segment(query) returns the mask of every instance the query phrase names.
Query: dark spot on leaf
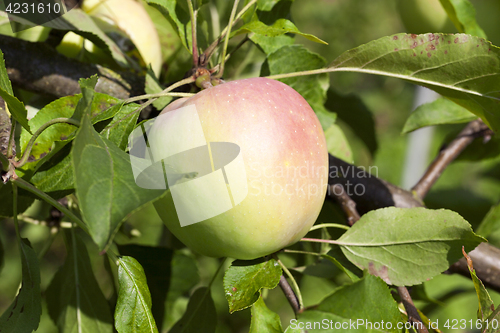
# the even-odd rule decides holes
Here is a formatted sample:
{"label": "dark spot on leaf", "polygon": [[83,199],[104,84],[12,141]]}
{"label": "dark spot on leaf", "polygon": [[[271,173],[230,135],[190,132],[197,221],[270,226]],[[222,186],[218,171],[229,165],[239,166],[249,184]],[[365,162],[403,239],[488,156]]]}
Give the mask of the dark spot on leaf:
{"label": "dark spot on leaf", "polygon": [[451,44],[451,41],[449,39],[448,44]]}
{"label": "dark spot on leaf", "polygon": [[9,316],[7,320],[8,320],[12,317],[13,313],[13,311],[12,311]]}
{"label": "dark spot on leaf", "polygon": [[32,155],[30,155],[28,159],[28,162],[32,162],[36,160],[36,158]]}
{"label": "dark spot on leaf", "polygon": [[18,297],[16,297],[14,305],[12,309],[14,310],[17,306],[18,301]]}
{"label": "dark spot on leaf", "polygon": [[415,34],[411,34],[411,38],[414,39],[418,38],[417,37],[417,35]]}
{"label": "dark spot on leaf", "polygon": [[454,43],[458,43],[459,39],[458,36],[456,39],[455,37]]}
{"label": "dark spot on leaf", "polygon": [[398,50],[398,48],[396,48],[393,50],[397,52]]}
{"label": "dark spot on leaf", "polygon": [[413,53],[413,56],[416,56],[416,53]]}
{"label": "dark spot on leaf", "polygon": [[33,144],[36,146],[39,144],[36,142]]}
{"label": "dark spot on leaf", "polygon": [[40,155],[40,159],[46,156],[48,154],[45,152]]}
{"label": "dark spot on leaf", "polygon": [[20,313],[23,313],[24,309],[24,305],[23,305],[20,311]]}
{"label": "dark spot on leaf", "polygon": [[434,34],[429,34],[429,41],[432,41],[436,39],[434,38],[436,38]]}
{"label": "dark spot on leaf", "polygon": [[236,292],[237,290],[236,286],[235,288],[234,286],[232,289],[233,292]]}
{"label": "dark spot on leaf", "polygon": [[446,54],[449,52],[446,50],[443,52]]}
{"label": "dark spot on leaf", "polygon": [[379,270],[377,270],[373,262],[369,262],[369,265],[368,270],[370,274],[380,277],[383,280],[388,284],[392,284],[388,276],[388,270],[387,266],[383,265]]}
{"label": "dark spot on leaf", "polygon": [[66,140],[69,138],[67,136],[63,135],[60,137],[60,140]]}
{"label": "dark spot on leaf", "polygon": [[479,43],[478,45],[475,47],[479,47]]}
{"label": "dark spot on leaf", "polygon": [[394,36],[393,39],[394,40],[398,40],[398,36]]}
{"label": "dark spot on leaf", "polygon": [[431,53],[429,52],[428,51],[427,55],[430,59],[431,56]]}
{"label": "dark spot on leaf", "polygon": [[431,44],[430,46],[430,50],[434,50],[437,48],[435,46]]}
{"label": "dark spot on leaf", "polygon": [[423,51],[421,51],[420,54],[423,54]]}
{"label": "dark spot on leaf", "polygon": [[491,311],[494,311],[495,309],[494,304],[491,304],[490,307]]}
{"label": "dark spot on leaf", "polygon": [[418,43],[416,42],[414,42],[411,47],[412,48],[414,48],[418,46]]}

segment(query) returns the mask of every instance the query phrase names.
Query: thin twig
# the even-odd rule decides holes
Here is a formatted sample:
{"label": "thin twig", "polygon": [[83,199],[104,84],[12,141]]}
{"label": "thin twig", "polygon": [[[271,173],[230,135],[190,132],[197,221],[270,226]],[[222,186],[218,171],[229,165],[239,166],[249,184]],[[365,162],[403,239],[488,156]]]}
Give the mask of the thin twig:
{"label": "thin twig", "polygon": [[298,304],[297,306],[294,306],[294,304],[290,303],[295,313],[299,313],[304,308],[303,303],[302,297],[299,286],[298,285],[295,279],[291,273],[288,269],[281,261],[276,254],[273,254],[272,257],[274,259],[278,262],[281,267],[283,271],[289,278],[292,284],[292,286],[289,285],[287,279],[283,282],[282,282],[280,277],[280,288],[282,283],[286,283],[290,289],[291,290],[286,290],[282,288],[283,291],[288,300],[288,298],[287,293],[291,292],[294,296],[295,297]]}
{"label": "thin twig", "polygon": [[280,278],[279,284],[284,294],[291,306],[295,314],[299,313],[300,309],[298,299],[290,285],[283,274]]}
{"label": "thin twig", "polygon": [[406,286],[401,286],[397,288],[398,292],[401,298],[403,304],[407,312],[408,321],[414,324],[414,329],[416,329],[418,333],[429,333],[421,318],[416,307],[415,306]]}
{"label": "thin twig", "polygon": [[470,144],[472,143],[474,139],[485,134],[485,133],[489,132],[489,128],[485,125],[483,121],[478,119],[469,123],[447,147],[441,150],[439,154],[430,165],[425,173],[418,182],[411,190],[420,198],[424,198],[427,193],[438,179],[447,166]]}
{"label": "thin twig", "polygon": [[16,122],[13,118],[12,120],[11,129],[9,139],[7,150],[7,158],[11,158],[16,154],[15,151],[15,132]]}
{"label": "thin twig", "polygon": [[345,191],[343,186],[340,184],[335,184],[330,186],[329,191],[341,206],[343,210],[347,216],[348,220],[348,224],[351,226],[359,220],[360,216],[356,208],[356,203],[349,197]]}
{"label": "thin twig", "polygon": [[237,8],[239,1],[240,0],[234,0],[234,2],[229,21],[227,28],[227,32],[224,41],[223,50],[220,65],[220,69],[218,73],[213,77],[217,78],[221,78],[223,75],[225,66],[227,49],[231,31],[236,13]]}

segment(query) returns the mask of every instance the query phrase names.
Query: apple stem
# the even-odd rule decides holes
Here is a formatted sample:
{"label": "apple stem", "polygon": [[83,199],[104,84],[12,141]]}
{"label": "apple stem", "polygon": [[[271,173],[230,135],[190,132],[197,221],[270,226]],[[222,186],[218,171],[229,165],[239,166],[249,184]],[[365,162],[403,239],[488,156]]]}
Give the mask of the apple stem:
{"label": "apple stem", "polygon": [[318,229],[323,228],[327,228],[329,227],[342,229],[349,230],[350,228],[350,227],[345,225],[334,223],[326,223],[322,224],[314,225],[315,226],[311,227],[309,231],[317,230]]}
{"label": "apple stem", "polygon": [[192,45],[193,65],[196,69],[199,65],[199,58],[197,42],[197,10],[195,11],[191,0],[187,0],[187,3],[189,8],[189,12],[191,20],[192,38]]}
{"label": "apple stem", "polygon": [[181,96],[188,97],[194,94],[182,93],[170,93],[170,91],[175,89],[183,85],[188,84],[195,82],[195,76],[190,76],[171,85],[165,89],[161,92],[156,94],[150,94],[138,96],[133,97],[125,100],[124,102],[125,104],[133,102],[139,100],[151,98],[147,103],[151,104],[155,100],[160,97],[167,96]]}

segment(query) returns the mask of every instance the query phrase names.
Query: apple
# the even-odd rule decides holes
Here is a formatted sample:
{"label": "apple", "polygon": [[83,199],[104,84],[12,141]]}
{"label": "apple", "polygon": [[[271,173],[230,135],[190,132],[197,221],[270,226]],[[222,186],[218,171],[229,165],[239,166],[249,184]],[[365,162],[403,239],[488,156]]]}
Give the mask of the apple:
{"label": "apple", "polygon": [[[300,240],[316,221],[325,199],[328,177],[328,154],[324,133],[314,112],[302,96],[286,84],[266,78],[251,78],[224,83],[201,91],[192,97],[177,100],[165,108],[152,126],[148,135],[153,155],[161,157],[170,141],[167,137],[171,130],[159,118],[174,111],[194,106],[197,112],[205,140],[210,143],[212,155],[217,144],[226,142],[238,145],[242,160],[243,180],[248,192],[238,200],[233,197],[234,202],[231,209],[197,223],[181,226],[177,204],[172,197],[173,189],[164,197],[154,203],[157,212],[172,233],[192,250],[201,254],[214,257],[230,257],[238,259],[253,259],[273,253]],[[201,198],[188,213],[196,215],[206,208],[206,200],[218,200],[215,188],[207,188],[205,193],[195,193]],[[177,138],[180,142],[193,141],[194,133],[183,133]],[[226,185],[235,194],[231,179]],[[210,172],[218,169],[212,165]]]}
{"label": "apple", "polygon": [[455,32],[455,29],[445,10],[442,6],[439,0],[399,0],[398,5],[399,13],[405,27],[409,33],[417,34],[443,32]]}

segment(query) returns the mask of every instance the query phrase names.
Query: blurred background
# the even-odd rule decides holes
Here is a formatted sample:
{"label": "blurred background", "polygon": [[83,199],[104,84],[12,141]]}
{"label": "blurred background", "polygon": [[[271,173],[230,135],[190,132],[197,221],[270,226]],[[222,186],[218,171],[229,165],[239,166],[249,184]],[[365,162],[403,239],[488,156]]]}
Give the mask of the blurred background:
{"label": "blurred background", "polygon": [[[374,142],[368,145],[359,136],[352,123],[348,124],[339,117],[338,123],[344,131],[352,148],[354,164],[375,170],[378,176],[399,186],[403,185],[403,172],[412,166],[405,166],[406,155],[413,153],[408,148],[408,136],[400,134],[404,124],[414,105],[415,86],[401,80],[353,73],[335,73],[330,75],[330,86],[339,95],[348,95],[364,104],[374,119]],[[408,31],[400,18],[397,0],[295,0],[292,6],[292,20],[301,31],[312,34],[326,41],[328,45],[317,44],[297,35],[296,41],[325,58],[328,64],[345,51],[381,37]],[[482,142],[477,142],[446,170],[424,201],[429,208],[448,208],[458,212],[475,227],[481,221],[492,205],[500,202],[500,148],[496,147],[489,156],[481,152]],[[116,240],[122,244],[136,244],[179,248],[171,259],[175,261],[176,277],[180,280],[190,272],[198,272],[199,280],[170,282],[179,291],[180,297],[166,300],[163,332],[167,331],[183,313],[187,305],[189,292],[197,285],[206,285],[218,267],[218,260],[194,255],[180,246],[167,232],[153,207],[149,206],[130,216]],[[477,299],[472,282],[461,276],[443,274],[415,289],[417,306],[432,319],[443,323],[448,319],[476,319]],[[21,278],[21,267],[12,220],[0,221],[0,239],[5,253],[3,267],[0,273],[0,314],[8,307],[17,292]],[[65,253],[63,235],[52,236],[50,228],[24,222],[21,235],[30,239],[36,251],[43,254],[41,261],[42,275],[42,291],[49,284],[58,267],[64,262]],[[179,42],[168,23],[156,10],[149,7],[148,11],[159,30],[165,64],[160,79],[164,84],[182,75],[190,65],[189,55]],[[219,315],[219,332],[248,332],[250,313],[249,309],[229,315],[222,287],[222,275],[211,288]],[[228,77],[235,78],[259,75],[264,56],[252,43],[246,43],[228,64]],[[306,306],[316,304],[341,283],[345,282],[345,277],[338,273],[326,279],[311,274],[302,275],[300,284]],[[500,0],[471,0],[477,11],[477,21],[494,45],[500,45]],[[434,158],[442,145],[451,140],[465,124],[439,126],[433,130],[427,154],[418,156],[425,166]],[[95,275],[107,297],[116,297],[109,272],[113,270],[106,257],[92,255]],[[284,327],[288,326],[293,314],[281,291],[277,288],[267,292],[267,307],[280,314]],[[219,19],[223,28],[231,10],[230,1],[218,0],[206,7],[211,23]],[[51,209],[37,201],[25,214],[40,220],[47,219]],[[342,223],[343,216],[332,203],[327,202],[320,218],[332,223],[332,215]],[[38,332],[58,332],[45,310]],[[285,255],[281,258],[287,265],[301,267],[309,263],[306,258],[303,263]],[[500,234],[491,236],[490,243],[500,245]],[[444,23],[443,32],[456,32],[451,24]],[[349,110],[339,107],[330,111],[349,115]],[[500,304],[500,294],[490,291],[496,305]],[[90,253],[97,253],[91,241],[87,239]],[[50,237],[55,237],[51,247],[47,248]],[[220,28],[214,27],[213,36]]]}

